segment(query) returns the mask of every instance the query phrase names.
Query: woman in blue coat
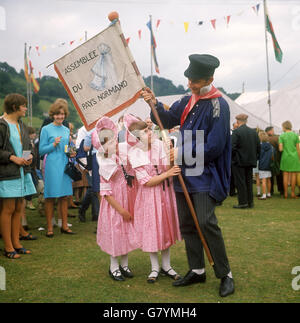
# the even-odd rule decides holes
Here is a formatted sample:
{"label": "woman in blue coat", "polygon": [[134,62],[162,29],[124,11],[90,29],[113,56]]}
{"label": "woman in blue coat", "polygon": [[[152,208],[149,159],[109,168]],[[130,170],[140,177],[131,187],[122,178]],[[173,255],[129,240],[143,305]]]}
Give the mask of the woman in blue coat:
{"label": "woman in blue coat", "polygon": [[46,235],[48,237],[54,237],[52,220],[54,209],[54,203],[56,198],[58,198],[58,207],[62,215],[62,224],[61,233],[72,234],[74,233],[67,227],[68,203],[68,196],[73,195],[72,186],[72,180],[68,175],[64,173],[65,167],[68,162],[68,158],[66,152],[69,145],[70,135],[69,129],[62,124],[68,113],[68,104],[66,100],[62,99],[57,99],[51,106],[49,112],[49,116],[53,118],[53,122],[42,128],[40,139],[39,148],[40,155],[46,157],[45,167],[44,184],[45,211],[47,219],[48,231]]}

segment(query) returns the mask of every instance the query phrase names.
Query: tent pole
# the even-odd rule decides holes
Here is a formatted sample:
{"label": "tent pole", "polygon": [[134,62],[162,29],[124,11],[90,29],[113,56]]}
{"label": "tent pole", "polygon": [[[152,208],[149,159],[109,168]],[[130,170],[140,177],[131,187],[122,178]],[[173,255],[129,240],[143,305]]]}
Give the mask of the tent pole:
{"label": "tent pole", "polygon": [[266,57],[267,75],[267,82],[268,98],[269,114],[269,120],[270,126],[272,126],[271,107],[271,101],[270,92],[271,86],[269,72],[269,66],[268,53],[267,34],[267,28],[266,4],[266,0],[264,0],[264,13],[265,31],[265,39]]}
{"label": "tent pole", "polygon": [[[153,92],[153,58],[152,43],[152,36],[150,31],[150,50],[151,56],[150,54],[151,66],[151,89]],[[152,27],[152,15],[149,15],[150,19],[151,29]]]}

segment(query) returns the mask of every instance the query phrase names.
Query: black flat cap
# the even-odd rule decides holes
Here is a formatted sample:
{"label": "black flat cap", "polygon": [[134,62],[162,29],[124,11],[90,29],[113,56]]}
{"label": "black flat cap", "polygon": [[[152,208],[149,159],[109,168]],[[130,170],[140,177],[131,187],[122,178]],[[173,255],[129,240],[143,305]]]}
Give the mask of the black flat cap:
{"label": "black flat cap", "polygon": [[192,80],[196,80],[208,77],[213,76],[215,69],[216,68],[220,65],[220,61],[215,57],[211,55],[207,54],[194,54],[189,56],[190,64],[186,71],[185,70],[184,75],[188,78]]}

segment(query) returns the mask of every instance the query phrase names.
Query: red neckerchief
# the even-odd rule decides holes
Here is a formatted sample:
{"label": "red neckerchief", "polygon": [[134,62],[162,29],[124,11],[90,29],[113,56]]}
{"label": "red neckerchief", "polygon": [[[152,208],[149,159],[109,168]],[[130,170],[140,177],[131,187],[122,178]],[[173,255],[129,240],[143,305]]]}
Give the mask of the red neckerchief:
{"label": "red neckerchief", "polygon": [[207,93],[202,95],[198,95],[192,94],[192,95],[182,114],[181,119],[181,126],[184,124],[185,120],[189,113],[197,102],[200,100],[209,99],[220,97],[222,96],[221,92],[213,86],[212,86],[211,90]]}

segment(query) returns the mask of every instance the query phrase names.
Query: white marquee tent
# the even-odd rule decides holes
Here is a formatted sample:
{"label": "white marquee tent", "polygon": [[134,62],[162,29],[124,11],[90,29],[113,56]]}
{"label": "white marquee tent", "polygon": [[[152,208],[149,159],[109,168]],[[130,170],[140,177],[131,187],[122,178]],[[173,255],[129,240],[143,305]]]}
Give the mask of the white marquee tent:
{"label": "white marquee tent", "polygon": [[[282,132],[281,125],[284,121],[288,120],[291,121],[294,131],[298,132],[300,128],[300,79],[291,84],[277,91],[271,93],[271,121],[276,133],[280,134]],[[269,124],[269,107],[267,101],[267,95],[259,100],[254,101],[243,104],[243,108],[249,112],[253,114],[258,118],[264,120]],[[244,100],[242,97],[240,101]],[[238,97],[236,101],[238,101]]]}
{"label": "white marquee tent", "polygon": [[[224,97],[228,103],[230,107],[231,119],[230,118],[231,126],[235,121],[235,116],[241,113],[245,113],[248,115],[248,119],[247,126],[254,128],[258,127],[264,129],[270,124],[265,119],[257,117],[255,114],[250,112],[225,95],[223,93],[223,97]],[[124,110],[112,117],[112,118],[116,123],[120,116],[126,113],[131,113],[139,117],[143,120],[150,115],[150,108],[143,99],[138,99],[135,103],[125,110]],[[180,99],[183,95],[173,95],[169,96],[157,97],[158,100],[163,103],[170,106],[176,101]],[[277,133],[279,129],[274,128]]]}

